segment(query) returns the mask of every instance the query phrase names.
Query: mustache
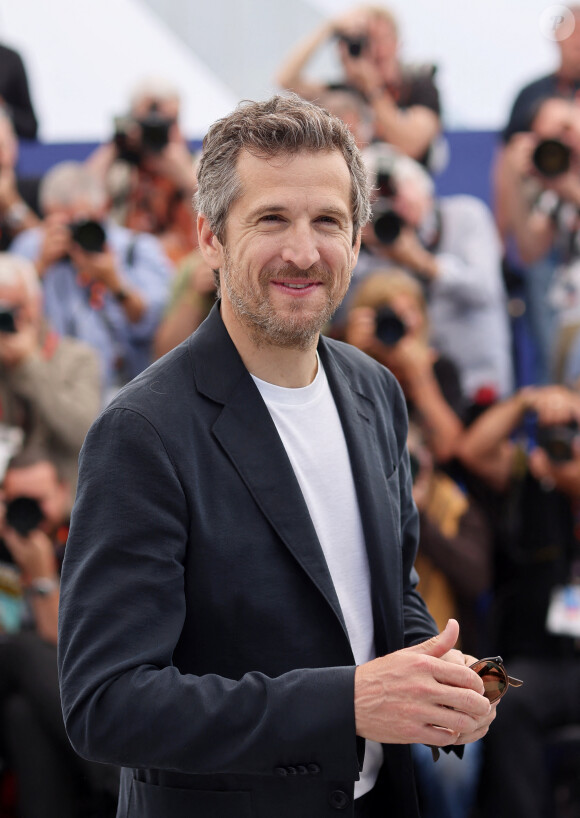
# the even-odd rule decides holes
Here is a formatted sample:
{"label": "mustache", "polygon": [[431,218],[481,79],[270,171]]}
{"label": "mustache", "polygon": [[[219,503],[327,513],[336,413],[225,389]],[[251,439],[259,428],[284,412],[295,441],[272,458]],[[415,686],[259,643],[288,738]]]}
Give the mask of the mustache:
{"label": "mustache", "polygon": [[309,268],[305,270],[290,264],[274,270],[263,271],[261,278],[265,281],[282,281],[288,278],[295,280],[314,281],[320,281],[325,282],[333,279],[332,274],[322,266],[318,265],[313,265]]}

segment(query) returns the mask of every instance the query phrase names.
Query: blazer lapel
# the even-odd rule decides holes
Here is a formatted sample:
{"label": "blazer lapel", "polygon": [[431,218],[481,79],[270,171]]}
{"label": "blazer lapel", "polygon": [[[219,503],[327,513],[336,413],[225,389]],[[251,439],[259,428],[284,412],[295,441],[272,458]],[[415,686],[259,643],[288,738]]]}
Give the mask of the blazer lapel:
{"label": "blazer lapel", "polygon": [[190,340],[197,388],[224,407],[213,427],[213,432],[263,513],[299,564],[326,599],[335,613],[348,637],[344,619],[326,561],[295,474],[269,412],[255,384],[240,358],[222,322],[216,307],[204,324]]}
{"label": "blazer lapel", "polygon": [[378,656],[386,653],[395,640],[389,637],[389,632],[394,635],[403,624],[394,620],[393,612],[402,610],[401,587],[402,566],[399,531],[395,522],[400,518],[387,486],[387,476],[394,472],[396,465],[394,453],[379,450],[375,433],[377,408],[373,399],[365,395],[355,387],[357,380],[355,373],[345,371],[336,360],[325,340],[321,339],[319,349],[341,420],[349,452],[369,562],[373,614],[375,630],[375,645]]}

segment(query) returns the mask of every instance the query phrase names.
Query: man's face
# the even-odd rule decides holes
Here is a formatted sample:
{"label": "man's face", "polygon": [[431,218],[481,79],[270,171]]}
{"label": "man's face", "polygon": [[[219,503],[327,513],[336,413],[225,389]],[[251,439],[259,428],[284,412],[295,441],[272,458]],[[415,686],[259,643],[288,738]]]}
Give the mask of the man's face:
{"label": "man's face", "polygon": [[580,153],[580,103],[573,101],[555,98],[544,101],[533,121],[533,132],[540,139],[555,139],[560,140],[571,147],[576,153]]}
{"label": "man's face", "polygon": [[222,287],[222,308],[225,319],[230,313],[257,345],[266,344],[290,348],[306,349],[315,344],[319,333],[345,296],[358,252],[359,238],[353,248],[353,231],[351,211],[351,179],[346,163],[339,151],[311,152],[261,159],[243,150],[239,158],[237,167],[243,193],[232,205],[227,218],[224,245],[217,243]]}

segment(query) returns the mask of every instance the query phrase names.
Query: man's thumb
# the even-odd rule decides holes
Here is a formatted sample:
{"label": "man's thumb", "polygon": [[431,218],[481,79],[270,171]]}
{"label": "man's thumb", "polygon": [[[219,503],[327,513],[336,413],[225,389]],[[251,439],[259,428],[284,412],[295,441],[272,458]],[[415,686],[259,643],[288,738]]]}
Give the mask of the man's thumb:
{"label": "man's thumb", "polygon": [[454,619],[449,619],[445,628],[441,633],[413,647],[415,651],[439,658],[443,656],[456,645],[459,635],[459,623]]}

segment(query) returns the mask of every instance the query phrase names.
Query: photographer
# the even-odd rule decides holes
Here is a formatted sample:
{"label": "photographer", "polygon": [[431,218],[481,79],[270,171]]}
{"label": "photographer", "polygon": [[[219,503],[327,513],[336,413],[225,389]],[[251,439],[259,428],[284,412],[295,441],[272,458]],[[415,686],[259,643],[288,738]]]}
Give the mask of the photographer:
{"label": "photographer", "polygon": [[464,407],[456,369],[452,363],[439,355],[429,346],[426,307],[422,291],[418,282],[402,271],[390,270],[376,272],[365,279],[353,294],[347,317],[345,340],[370,355],[392,371],[401,385],[406,398],[410,415],[421,428],[432,455],[439,464],[451,460],[463,429],[461,417]]}
{"label": "photographer", "polygon": [[540,380],[559,380],[565,367],[568,348],[576,335],[580,320],[580,277],[578,271],[580,252],[580,105],[577,101],[550,97],[540,102],[531,121],[531,130],[526,133],[515,133],[505,146],[496,167],[496,186],[498,218],[506,237],[512,237],[520,261],[527,266],[524,280],[529,319],[538,350]]}
{"label": "photographer", "polygon": [[495,491],[500,507],[493,606],[494,650],[501,653],[515,675],[527,679],[520,696],[505,700],[501,723],[487,742],[485,804],[499,818],[524,815],[528,818],[545,818],[556,813],[550,802],[549,782],[545,754],[545,740],[551,729],[580,721],[580,677],[578,581],[580,577],[580,543],[578,539],[577,510],[580,493],[580,440],[577,429],[580,416],[580,395],[560,386],[526,387],[507,400],[488,409],[466,431],[458,453],[466,467]]}
{"label": "photographer", "polygon": [[[490,590],[492,569],[492,542],[490,526],[482,509],[473,497],[455,480],[434,463],[429,446],[419,426],[409,423],[408,444],[413,482],[413,498],[419,511],[420,525],[419,548],[415,566],[420,578],[419,589],[439,627],[450,616],[460,616],[462,624],[461,646],[464,651],[476,655],[484,655],[487,651],[485,636],[485,623],[481,614],[481,600]],[[482,760],[481,745],[473,744],[466,748],[462,760],[451,754],[443,754],[435,766],[430,751],[425,745],[413,745],[413,755],[418,783],[422,818],[468,818],[475,802]]]}
{"label": "photographer", "polygon": [[87,161],[87,166],[107,188],[112,202],[112,218],[120,224],[130,229],[153,234],[159,238],[167,255],[175,264],[196,246],[196,228],[191,202],[195,189],[195,176],[193,159],[179,125],[180,99],[177,91],[171,84],[159,79],[149,79],[140,84],[133,92],[128,115],[115,119],[115,133],[111,142],[98,148]]}
{"label": "photographer", "polygon": [[60,708],[56,661],[57,622],[59,595],[59,575],[68,529],[68,516],[71,503],[70,486],[40,450],[12,462],[5,474],[1,492],[3,505],[0,517],[0,562],[3,569],[10,565],[15,571],[22,594],[22,616],[18,625],[12,620],[11,632],[0,635],[0,751],[5,758],[7,768],[15,775],[19,818],[80,818],[113,816],[116,773],[109,768],[83,761],[74,753],[66,736]]}
{"label": "photographer", "polygon": [[[376,138],[391,143],[403,152],[424,163],[429,161],[429,150],[440,131],[440,110],[439,95],[433,80],[434,70],[433,66],[407,66],[400,62],[397,22],[391,12],[381,6],[364,5],[353,8],[347,13],[325,22],[293,50],[279,70],[276,78],[279,86],[297,93],[307,99],[317,101],[327,88],[347,88],[356,90],[371,105],[374,116],[374,134]],[[307,64],[329,40],[336,41],[343,74],[339,82],[328,85],[306,78],[303,74]]]}
{"label": "photographer", "polygon": [[151,362],[153,337],[168,295],[171,269],[159,243],[153,236],[133,233],[108,221],[105,192],[92,174],[81,163],[67,162],[53,167],[43,179],[40,196],[45,218],[40,228],[24,232],[18,236],[12,247],[13,252],[25,256],[34,262],[43,284],[45,315],[60,334],[83,340],[99,353],[105,389],[111,392],[143,370]]}
{"label": "photographer", "polygon": [[61,337],[43,319],[41,286],[31,263],[26,259],[0,252],[0,463],[6,463],[12,453],[4,448],[18,431],[24,451],[41,446],[64,474],[73,490],[76,485],[78,455],[87,430],[99,411],[101,396],[101,384],[97,354],[88,346],[74,339]]}
{"label": "photographer", "polygon": [[376,192],[373,204],[373,218],[363,233],[363,248],[352,280],[359,281],[379,266],[393,264],[414,274],[424,287],[431,331],[430,338],[433,347],[454,362],[459,370],[462,389],[467,401],[477,402],[482,389],[499,397],[510,395],[513,383],[510,336],[505,293],[501,270],[501,248],[493,220],[486,206],[474,197],[461,195],[435,198],[432,180],[420,165],[383,144],[376,144],[365,150],[364,155],[372,186]]}
{"label": "photographer", "polygon": [[18,142],[13,125],[7,113],[0,108],[0,251],[6,250],[16,235],[23,230],[37,225],[39,220],[37,213],[37,204],[39,179],[31,177],[24,178],[17,176]]}

